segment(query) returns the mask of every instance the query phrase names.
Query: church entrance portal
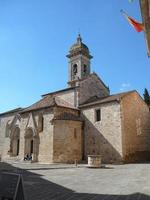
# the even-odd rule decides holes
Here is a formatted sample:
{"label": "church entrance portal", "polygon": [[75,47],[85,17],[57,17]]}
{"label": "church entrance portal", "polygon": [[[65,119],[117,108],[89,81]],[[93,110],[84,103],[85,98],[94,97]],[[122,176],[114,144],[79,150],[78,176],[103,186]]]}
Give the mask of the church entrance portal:
{"label": "church entrance portal", "polygon": [[20,144],[19,146],[20,142],[20,131],[19,127],[15,127],[12,131],[10,137],[10,156],[18,156],[19,154],[19,148]]}
{"label": "church entrance portal", "polygon": [[39,140],[38,136],[35,136],[33,130],[30,128],[26,130],[25,137],[25,149],[24,153],[25,155],[29,154],[27,155],[32,155],[32,161],[37,162],[38,160],[39,144]]}

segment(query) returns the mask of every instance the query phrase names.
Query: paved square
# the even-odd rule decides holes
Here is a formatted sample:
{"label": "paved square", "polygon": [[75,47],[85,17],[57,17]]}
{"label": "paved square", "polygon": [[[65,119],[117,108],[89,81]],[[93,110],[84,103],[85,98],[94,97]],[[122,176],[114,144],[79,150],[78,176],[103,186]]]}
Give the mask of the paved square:
{"label": "paved square", "polygon": [[92,169],[88,168],[84,165],[79,165],[77,168],[73,165],[51,165],[31,164],[17,163],[12,165],[4,163],[0,163],[0,172],[5,171],[17,172],[23,175],[23,179],[24,183],[26,198],[28,200],[107,200],[113,199],[111,200],[121,199],[130,200],[134,199],[146,200],[150,200],[150,164],[139,164],[117,165],[107,165],[106,168],[96,169]]}

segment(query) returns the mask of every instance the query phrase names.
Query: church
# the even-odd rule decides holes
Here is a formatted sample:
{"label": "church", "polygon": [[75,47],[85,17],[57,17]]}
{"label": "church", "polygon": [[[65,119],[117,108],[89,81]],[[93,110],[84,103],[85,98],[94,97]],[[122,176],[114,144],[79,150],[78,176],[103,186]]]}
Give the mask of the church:
{"label": "church", "polygon": [[136,90],[110,95],[110,90],[96,73],[91,73],[91,67],[90,62],[93,57],[90,53],[89,49],[82,41],[80,34],[79,34],[75,43],[71,47],[67,56],[69,64],[69,74],[68,87],[62,90],[44,94],[39,101],[28,107],[24,108],[19,108],[0,114],[0,156],[2,161],[15,160],[22,161],[25,155],[32,155],[32,162],[47,163],[72,163],[76,160],[79,162],[86,160],[88,155],[101,155],[103,163],[122,163],[142,161],[150,159],[150,110]]}

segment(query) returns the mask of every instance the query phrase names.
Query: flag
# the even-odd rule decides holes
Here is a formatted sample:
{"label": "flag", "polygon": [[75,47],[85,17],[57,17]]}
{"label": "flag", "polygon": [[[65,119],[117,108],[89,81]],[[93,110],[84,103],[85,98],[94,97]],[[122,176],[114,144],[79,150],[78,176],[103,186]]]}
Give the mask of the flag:
{"label": "flag", "polygon": [[131,26],[133,26],[134,29],[138,32],[140,32],[144,30],[144,25],[143,24],[138,22],[129,16],[122,10],[121,11],[125,17],[128,21]]}

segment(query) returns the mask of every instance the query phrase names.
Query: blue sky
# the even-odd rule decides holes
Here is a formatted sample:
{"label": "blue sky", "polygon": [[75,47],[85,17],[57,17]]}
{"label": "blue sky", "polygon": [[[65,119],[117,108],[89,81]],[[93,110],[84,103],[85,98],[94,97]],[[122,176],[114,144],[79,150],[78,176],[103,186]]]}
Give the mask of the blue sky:
{"label": "blue sky", "polygon": [[145,39],[143,33],[136,33],[121,14],[119,9],[124,9],[128,14],[137,20],[141,21],[140,9],[138,0],[134,0],[134,3],[129,3],[128,0],[0,0],[0,94],[0,113],[19,106],[24,107],[29,105],[40,99],[40,95],[49,92],[65,88],[68,80],[68,61],[66,57],[70,46],[75,42],[79,29],[84,43],[89,47],[90,51],[93,56],[91,69],[97,73],[110,88],[112,94],[124,91],[135,89],[142,95],[145,87],[150,90],[150,59],[147,58]]}

